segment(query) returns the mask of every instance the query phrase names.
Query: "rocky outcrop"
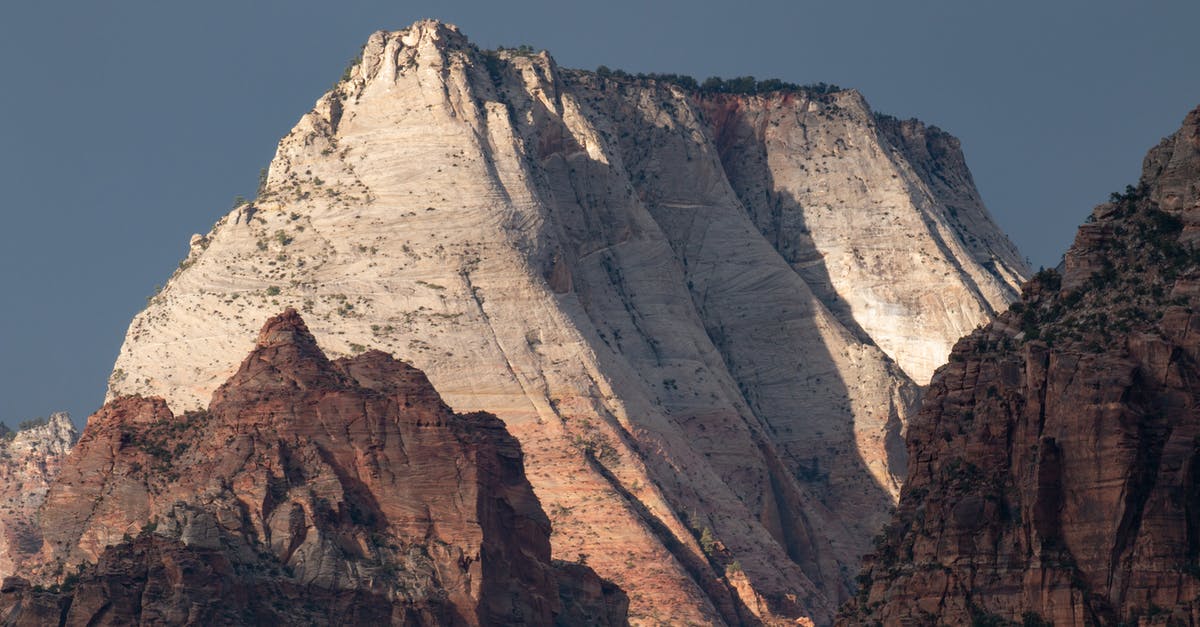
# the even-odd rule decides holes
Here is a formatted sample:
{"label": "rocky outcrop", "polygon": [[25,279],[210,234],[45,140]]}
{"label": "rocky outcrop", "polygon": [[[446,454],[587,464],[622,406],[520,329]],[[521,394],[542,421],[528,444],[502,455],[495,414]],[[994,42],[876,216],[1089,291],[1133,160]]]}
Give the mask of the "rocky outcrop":
{"label": "rocky outcrop", "polygon": [[[493,410],[523,446],[531,481],[554,523],[554,556],[587,563],[629,592],[634,622],[735,623],[809,618],[826,623],[849,589],[859,556],[892,507],[906,464],[901,432],[928,363],[943,359],[953,339],[987,319],[1023,270],[978,202],[954,142],[922,126],[891,131],[855,92],[817,93],[798,88],[763,96],[711,98],[672,82],[564,70],[543,52],[478,50],[450,25],[423,21],[406,30],[372,34],[360,59],[281,142],[259,198],[236,209],[194,243],[176,274],[131,325],[110,382],[110,394],[162,395],[177,414],[199,406],[252,345],[254,323],[285,304],[301,309],[327,351],[350,356],[370,345],[411,358],[456,410]],[[945,220],[953,205],[962,224]]]}
{"label": "rocky outcrop", "polygon": [[[44,546],[21,573],[33,581],[6,581],[3,596],[11,612],[6,621],[38,621],[59,607],[66,624],[379,623],[435,625],[552,624],[558,615],[589,614],[598,625],[624,623],[624,594],[582,566],[553,565],[550,556],[550,525],[524,475],[520,445],[490,413],[453,414],[420,371],[375,350],[338,362],[327,359],[294,309],[267,321],[252,352],[229,381],[216,390],[208,409],[175,416],[161,398],[118,397],[93,416],[39,509]],[[50,597],[29,586],[55,584]]]}
{"label": "rocky outcrop", "polygon": [[245,561],[232,558],[228,550],[170,539],[153,532],[105,549],[96,565],[58,585],[32,587],[26,579],[8,578],[0,588],[0,613],[6,625],[40,627],[47,625],[129,625],[150,624],[173,625],[417,625],[454,624],[455,616],[436,600],[419,608],[397,605],[382,591],[367,589],[334,589],[308,585],[287,576],[276,564],[266,565],[262,559]]}
{"label": "rocky outcrop", "polygon": [[63,460],[78,437],[78,433],[66,413],[54,413],[49,418],[14,432],[0,424],[0,579],[19,572],[22,567],[22,557],[40,550],[42,541],[35,514],[43,501],[51,483],[57,475]]}
{"label": "rocky outcrop", "polygon": [[1155,182],[1150,191],[1152,200],[1165,210],[1180,213],[1190,227],[1198,218],[1186,210],[1195,206],[1200,200],[1200,110],[1194,110],[1187,116],[1180,131],[1166,138],[1148,153],[1143,164],[1144,178],[1151,178]]}
{"label": "rocky outcrop", "polygon": [[1023,624],[1027,625],[1160,624],[1193,625],[1200,621],[1200,336],[1200,254],[1194,244],[1200,205],[1195,189],[1200,179],[1200,111],[1189,114],[1182,129],[1149,153],[1140,184],[1096,208],[1065,257],[1062,276],[1048,270],[1026,284],[1022,300],[990,325],[958,342],[949,364],[939,370],[909,431],[910,469],[895,520],[882,534],[862,576],[859,596],[842,613],[844,624]]}

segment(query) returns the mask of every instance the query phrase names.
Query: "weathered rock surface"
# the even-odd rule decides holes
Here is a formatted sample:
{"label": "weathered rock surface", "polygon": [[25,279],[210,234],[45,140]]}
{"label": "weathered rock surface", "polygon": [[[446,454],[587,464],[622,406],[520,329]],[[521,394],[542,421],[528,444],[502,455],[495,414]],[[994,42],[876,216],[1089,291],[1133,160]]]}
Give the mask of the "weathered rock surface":
{"label": "weathered rock surface", "polygon": [[37,551],[41,548],[41,537],[37,527],[36,512],[43,501],[51,483],[57,475],[63,460],[78,437],[78,433],[66,413],[55,413],[43,424],[12,432],[0,425],[0,579],[18,573],[22,565],[22,557]]}
{"label": "weathered rock surface", "polygon": [[454,624],[455,616],[436,601],[421,609],[397,606],[382,591],[367,589],[333,589],[304,584],[284,575],[275,564],[275,572],[264,571],[263,561],[241,561],[231,558],[228,551],[148,533],[109,548],[102,553],[98,563],[64,585],[48,589],[31,586],[28,581],[15,577],[6,579],[0,589],[0,613],[6,625],[38,627],[49,625],[382,625]]}
{"label": "weathered rock surface", "polygon": [[1096,208],[1065,258],[1063,276],[1047,270],[1026,285],[1022,300],[990,325],[958,342],[949,364],[938,371],[909,430],[910,469],[895,521],[887,528],[862,575],[859,595],[842,613],[844,624],[980,624],[1071,625],[1148,624],[1196,625],[1200,620],[1200,254],[1193,245],[1200,216],[1200,111],[1189,113],[1182,129],[1149,153],[1140,184]]}
{"label": "weathered rock surface", "polygon": [[65,586],[50,597],[17,580],[6,581],[0,605],[10,608],[6,621],[37,623],[60,607],[66,624],[254,624],[269,623],[473,625],[553,624],[557,616],[590,615],[597,625],[624,624],[623,593],[582,566],[554,566],[550,556],[550,525],[524,475],[520,445],[490,413],[453,414],[420,371],[377,351],[332,362],[325,357],[297,313],[292,309],[266,323],[255,346],[233,377],[216,391],[208,409],[175,417],[161,398],[116,398],[94,415],[52,486],[39,513],[44,546],[21,573],[35,584]]}
{"label": "weathered rock surface", "polygon": [[926,126],[877,119],[858,94],[791,91],[770,96],[708,99],[668,82],[603,76],[558,68],[546,53],[480,51],[450,25],[423,21],[406,30],[372,34],[359,63],[281,142],[259,199],[237,208],[194,244],[182,267],[131,325],[110,383],[110,394],[162,395],[177,412],[200,406],[251,345],[254,323],[285,304],[302,308],[324,348],[343,356],[373,345],[409,356],[458,411],[493,410],[522,444],[531,481],[554,523],[554,556],[587,563],[629,592],[633,622],[735,623],[810,618],[825,623],[847,595],[862,552],[892,507],[905,467],[902,428],[930,365],[943,359],[953,339],[982,322],[1012,294],[1023,267],[980,205],[953,140]]}
{"label": "weathered rock surface", "polygon": [[862,96],[852,90],[817,96],[789,93],[762,96],[710,95],[698,102],[712,126],[712,135],[733,188],[763,235],[846,326],[878,345],[921,385],[927,383],[935,368],[944,363],[955,341],[1008,306],[1027,268],[1015,248],[992,221],[977,192],[956,138],[916,120],[901,121],[872,113]]}

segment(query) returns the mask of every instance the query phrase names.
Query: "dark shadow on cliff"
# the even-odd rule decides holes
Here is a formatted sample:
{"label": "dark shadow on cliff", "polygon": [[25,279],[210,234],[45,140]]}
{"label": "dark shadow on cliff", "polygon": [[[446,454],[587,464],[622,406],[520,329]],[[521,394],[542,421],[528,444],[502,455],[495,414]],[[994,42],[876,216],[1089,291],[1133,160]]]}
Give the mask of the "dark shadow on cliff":
{"label": "dark shadow on cliff", "polygon": [[871,343],[871,338],[853,316],[849,303],[841,298],[833,284],[822,253],[816,248],[805,220],[805,208],[792,194],[778,189],[768,163],[766,147],[758,133],[739,112],[738,99],[725,96],[712,96],[696,100],[698,107],[704,113],[711,137],[730,185],[752,221],[764,237],[801,277],[813,292],[847,330],[851,331],[862,342]]}
{"label": "dark shadow on cliff", "polygon": [[[855,319],[848,302],[837,293],[823,255],[815,246],[805,221],[805,208],[793,194],[776,186],[773,173],[767,166],[766,147],[759,141],[744,149],[753,154],[748,158],[734,159],[728,142],[755,136],[743,117],[732,117],[719,126],[709,119],[714,141],[731,185],[749,216],[765,238],[804,282],[825,308],[861,343],[876,347],[874,341]],[[888,465],[896,477],[904,478],[907,472],[907,450],[903,435],[903,426],[897,409],[911,417],[919,406],[923,388],[913,383],[911,397],[902,403],[903,407],[890,409],[885,438]],[[807,468],[802,456],[794,460],[805,476],[820,475],[815,458]],[[903,381],[909,381],[907,373],[881,350],[880,352]],[[886,493],[886,487],[878,484],[866,469],[866,462],[859,455],[859,462],[864,472]],[[763,189],[752,189],[748,183],[756,180],[764,182]],[[838,387],[848,396],[846,382],[839,380]],[[795,232],[790,236],[782,232],[786,229]],[[820,357],[832,361],[832,356],[826,354]],[[852,448],[857,452],[857,446],[851,441]],[[731,131],[730,127],[738,127],[738,131]]]}
{"label": "dark shadow on cliff", "polygon": [[[739,112],[739,99],[718,96],[696,103],[705,116],[712,142],[720,158],[726,177],[750,220],[823,305],[858,341],[874,346],[874,342],[854,318],[847,301],[839,297],[821,252],[817,250],[804,219],[805,208],[790,192],[779,190],[767,161],[767,149],[758,133]],[[886,521],[893,502],[889,492],[868,470],[853,433],[853,416],[847,416],[850,421],[833,445],[836,455],[852,455],[850,477],[843,476],[864,487],[866,502],[876,502],[875,515],[868,521],[846,521],[853,525],[857,522],[859,557],[869,549],[869,539]],[[828,450],[817,450],[802,440],[790,440],[785,436],[777,440],[780,457],[793,478],[834,510],[838,506],[829,490]],[[895,398],[888,412],[886,447],[889,466],[897,477],[905,477],[907,452],[901,433],[900,411],[911,414],[918,401],[919,389],[914,385],[909,399]],[[848,399],[847,383],[840,377],[832,355],[821,344],[821,352],[813,351],[804,356],[805,370],[826,372],[831,395]],[[792,559],[804,565],[804,551],[797,549],[817,538],[787,538],[785,544]],[[744,389],[745,398],[760,417],[773,413],[761,403],[754,389]],[[796,504],[797,525],[784,525],[784,529],[809,530],[802,502]],[[723,354],[729,354],[725,345],[729,341],[719,330],[711,335]],[[845,587],[857,569],[841,572]],[[903,382],[908,380],[897,365],[891,364]],[[776,492],[783,487],[773,481]]]}
{"label": "dark shadow on cliff", "polygon": [[[831,609],[849,596],[860,558],[893,508],[890,493],[874,479],[858,449],[849,390],[813,316],[822,299],[803,284],[831,284],[819,257],[809,276],[800,276],[744,212],[708,142],[679,121],[694,108],[680,99],[665,108],[675,120],[649,119],[623,84],[573,86],[615,154],[603,159],[584,147],[563,123],[560,83],[547,90],[548,101],[501,93],[547,194],[547,222],[536,235],[542,245],[535,248],[550,289],[579,303],[564,309],[578,328],[597,356],[623,363],[686,441],[678,443],[705,459],[724,484],[712,490],[737,498],[777,543],[778,549],[746,539],[745,549],[783,566],[789,558],[817,588],[811,597],[780,594],[763,600],[782,616],[812,616],[820,625],[833,617]],[[721,602],[738,597],[722,573],[736,562],[715,552],[698,561],[664,524],[599,463],[592,466],[631,506],[731,624],[753,622],[752,614]],[[609,421],[631,450],[661,470],[655,474],[676,513],[699,533],[711,514],[730,509],[667,487],[674,481],[619,421]],[[870,342],[849,315],[843,314],[850,336]],[[793,591],[805,590],[798,573],[789,570]],[[899,433],[898,408],[892,407],[892,430]],[[790,346],[808,350],[778,351],[780,336]],[[680,380],[658,380],[675,369]],[[671,325],[697,326],[680,334]],[[730,451],[745,452],[746,459],[731,459]],[[782,217],[791,206],[779,205],[775,214]],[[701,400],[705,389],[713,394],[711,404]],[[603,459],[603,442],[591,445]],[[660,345],[665,337],[676,338],[671,347]],[[668,322],[664,311],[684,316]]]}
{"label": "dark shadow on cliff", "polygon": [[[763,250],[779,251],[768,242],[755,241],[763,234],[751,221],[728,213],[743,210],[720,186],[720,171],[705,179],[706,152],[696,157],[676,126],[647,118],[641,109],[617,105],[604,112],[615,121],[621,137],[613,138],[630,184],[673,250],[700,321],[753,415],[746,426],[762,458],[728,475],[727,482],[802,571],[836,603],[848,598],[860,555],[870,549],[870,540],[886,520],[893,506],[891,495],[872,475],[858,450],[847,386],[812,317],[807,312],[784,311],[779,314],[779,330],[808,338],[813,350],[796,356],[798,372],[779,379],[765,373],[753,351],[763,345],[762,329],[738,321],[738,311],[759,308],[759,319],[770,319],[764,312],[774,303],[789,307],[808,298],[807,294],[785,292],[795,265],[785,258],[761,277],[761,293],[748,285],[734,285],[710,280],[714,275],[736,279]],[[827,271],[818,254],[799,279],[833,294]],[[844,301],[829,299],[828,308],[841,311],[850,334],[866,344],[871,341],[853,320]],[[771,196],[777,218],[790,211],[803,218],[796,200],[779,194]],[[811,391],[817,406],[777,400],[794,394],[797,386]],[[812,433],[821,420],[813,411],[826,413],[824,425],[836,424],[836,432]],[[892,407],[890,429],[899,443],[899,407]],[[810,239],[808,248],[795,250],[797,255],[816,254]],[[752,476],[747,472],[760,463],[765,476]],[[749,257],[736,257],[741,246],[749,246]],[[902,476],[903,458],[891,460]],[[616,274],[614,285],[630,279]],[[903,455],[903,445],[890,447]],[[765,170],[765,156],[759,165]]]}

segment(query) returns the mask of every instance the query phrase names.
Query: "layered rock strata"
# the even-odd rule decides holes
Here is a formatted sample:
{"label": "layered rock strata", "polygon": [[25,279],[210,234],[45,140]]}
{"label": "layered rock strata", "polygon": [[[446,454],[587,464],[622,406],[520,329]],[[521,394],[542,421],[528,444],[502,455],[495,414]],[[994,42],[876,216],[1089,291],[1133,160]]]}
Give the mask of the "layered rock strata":
{"label": "layered rock strata", "polygon": [[882,535],[862,575],[860,593],[841,615],[846,624],[1194,625],[1200,622],[1200,271],[1200,192],[1200,111],[1189,113],[1182,128],[1148,154],[1140,183],[1096,208],[1064,258],[1063,274],[1045,270],[1025,286],[1022,300],[990,325],[958,342],[949,364],[939,370],[909,431],[910,468],[895,520]]}
{"label": "layered rock strata", "polygon": [[[175,416],[161,398],[118,397],[93,416],[39,510],[44,546],[21,573],[32,581],[6,580],[0,598],[9,622],[40,621],[47,611],[67,624],[248,624],[275,623],[447,625],[552,624],[561,617],[591,617],[571,624],[624,624],[624,595],[585,567],[551,564],[548,521],[524,475],[520,446],[490,413],[453,414],[419,370],[377,351],[329,362],[294,309],[265,324],[253,350],[232,378],[216,391],[207,410]],[[38,591],[53,583],[49,596]]]}
{"label": "layered rock strata", "polygon": [[66,413],[54,413],[45,423],[12,432],[0,424],[0,579],[19,572],[23,565],[24,557],[39,550],[42,542],[36,515],[52,482],[59,472],[62,463],[79,435]]}
{"label": "layered rock strata", "polygon": [[761,96],[709,98],[666,81],[608,77],[558,68],[546,53],[479,51],[450,25],[423,21],[406,30],[372,34],[360,59],[281,142],[258,200],[235,209],[206,235],[194,237],[189,255],[164,289],[132,323],[110,382],[110,394],[160,394],[178,413],[198,405],[233,370],[253,339],[253,322],[285,304],[303,309],[323,347],[341,356],[375,346],[411,357],[455,409],[494,411],[523,445],[531,481],[554,523],[554,554],[587,563],[629,592],[633,622],[731,623],[802,619],[829,621],[875,531],[892,508],[905,467],[902,428],[928,370],[958,336],[984,321],[1011,296],[1024,267],[979,203],[954,141],[925,125],[877,119],[857,92],[817,93],[798,89]]}

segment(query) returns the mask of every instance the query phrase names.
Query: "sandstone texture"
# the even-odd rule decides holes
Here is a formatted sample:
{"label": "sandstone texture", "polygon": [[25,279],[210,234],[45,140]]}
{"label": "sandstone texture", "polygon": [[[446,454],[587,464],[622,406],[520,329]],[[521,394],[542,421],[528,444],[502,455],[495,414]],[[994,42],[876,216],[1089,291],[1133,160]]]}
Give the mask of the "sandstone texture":
{"label": "sandstone texture", "polygon": [[175,416],[161,398],[116,398],[93,416],[39,509],[43,547],[0,592],[0,606],[9,609],[5,621],[39,623],[47,616],[62,616],[64,624],[273,624],[550,625],[558,618],[576,616],[570,624],[624,624],[625,595],[582,565],[553,565],[550,554],[550,524],[524,475],[520,446],[493,414],[453,414],[420,371],[377,350],[334,362],[327,359],[294,309],[266,322],[253,350],[230,380],[216,390],[208,409]]}
{"label": "sandstone texture", "polygon": [[980,204],[955,141],[931,126],[876,117],[857,92],[793,89],[762,95],[703,94],[668,81],[563,70],[545,52],[479,50],[452,26],[432,21],[372,36],[344,79],[281,141],[260,194],[193,239],[190,253],[162,291],[132,322],[110,381],[109,395],[161,395],[176,414],[200,407],[253,344],[255,322],[289,304],[303,311],[316,337],[332,355],[348,356],[374,346],[414,361],[456,411],[493,411],[522,444],[530,481],[552,520],[555,558],[585,562],[629,594],[632,623],[831,622],[875,530],[887,519],[906,469],[902,432],[920,386],[958,338],[1012,299],[1025,267]]}
{"label": "sandstone texture", "polygon": [[39,550],[41,546],[41,536],[38,528],[36,514],[45,497],[51,483],[57,475],[63,461],[78,437],[78,433],[66,413],[55,413],[43,424],[12,432],[0,425],[0,579],[15,574],[21,569],[24,557]]}
{"label": "sandstone texture", "polygon": [[712,137],[732,185],[756,226],[845,326],[879,346],[917,382],[925,385],[958,339],[1008,306],[1027,270],[1018,252],[992,221],[977,192],[957,140],[937,128],[874,114],[860,94],[848,90],[813,99],[794,94],[761,96],[719,95],[703,97],[698,104],[710,121]]}
{"label": "sandstone texture", "polygon": [[938,371],[908,432],[910,467],[897,514],[866,561],[859,593],[840,613],[842,624],[1197,625],[1200,621],[1200,256],[1194,244],[1200,217],[1200,111],[1189,113],[1182,128],[1148,154],[1141,182],[1096,208],[1065,257],[1062,274],[1044,270],[1025,286],[1022,299],[990,325],[957,343],[949,364]]}

